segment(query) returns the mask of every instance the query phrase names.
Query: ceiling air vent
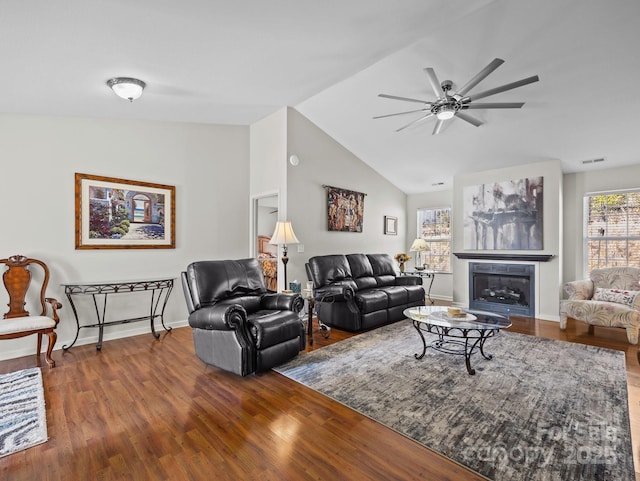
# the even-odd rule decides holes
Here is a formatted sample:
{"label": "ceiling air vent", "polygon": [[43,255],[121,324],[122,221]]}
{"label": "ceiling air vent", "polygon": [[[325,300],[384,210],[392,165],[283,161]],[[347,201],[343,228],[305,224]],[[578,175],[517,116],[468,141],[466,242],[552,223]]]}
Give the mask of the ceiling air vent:
{"label": "ceiling air vent", "polygon": [[591,164],[595,163],[604,162],[605,160],[605,158],[598,158],[594,159],[583,160],[582,163],[583,164]]}

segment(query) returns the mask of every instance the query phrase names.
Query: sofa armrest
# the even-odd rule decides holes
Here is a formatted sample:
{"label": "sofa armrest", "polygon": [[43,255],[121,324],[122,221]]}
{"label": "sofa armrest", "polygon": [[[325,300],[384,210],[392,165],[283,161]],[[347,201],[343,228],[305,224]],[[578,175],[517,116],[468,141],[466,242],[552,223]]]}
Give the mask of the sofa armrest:
{"label": "sofa armrest", "polygon": [[335,284],[322,287],[315,290],[314,295],[315,300],[319,302],[342,302],[352,300],[354,297],[354,290],[349,285]]}
{"label": "sofa armrest", "polygon": [[592,280],[578,280],[565,283],[564,290],[567,295],[569,300],[590,300],[593,296],[594,290],[594,286]]}
{"label": "sofa armrest", "polygon": [[422,285],[422,281],[421,277],[417,276],[399,276],[397,277],[396,278],[396,285],[400,286],[407,285]]}
{"label": "sofa armrest", "polygon": [[246,329],[247,319],[247,314],[244,308],[239,305],[234,305],[215,305],[199,309],[193,312],[189,316],[189,325],[193,328],[208,330],[233,330]]}
{"label": "sofa armrest", "polygon": [[300,312],[304,306],[304,301],[299,293],[269,293],[262,296],[260,302],[262,308],[270,310],[287,310],[296,312]]}

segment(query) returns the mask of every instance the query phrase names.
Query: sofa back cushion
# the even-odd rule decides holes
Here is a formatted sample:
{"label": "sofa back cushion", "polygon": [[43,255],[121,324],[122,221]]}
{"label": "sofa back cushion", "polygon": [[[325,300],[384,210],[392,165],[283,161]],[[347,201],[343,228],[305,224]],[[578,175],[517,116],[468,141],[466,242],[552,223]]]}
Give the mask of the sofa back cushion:
{"label": "sofa back cushion", "polygon": [[593,281],[595,293],[595,288],[612,289],[618,289],[636,291],[640,291],[640,268],[632,267],[612,267],[610,268],[593,269],[590,274],[590,278]]}
{"label": "sofa back cushion", "polygon": [[209,261],[200,261],[190,264],[187,268],[187,277],[194,305],[196,309],[214,304],[225,299],[242,296],[259,296],[267,292],[263,275],[258,261],[254,257],[249,259]]}
{"label": "sofa back cushion", "polygon": [[309,267],[308,272],[311,276],[315,289],[320,288],[336,282],[348,280],[352,279],[352,272],[348,261],[346,255],[325,255],[312,257],[308,261]]}
{"label": "sofa back cushion", "polygon": [[380,286],[395,285],[396,279],[399,273],[396,268],[393,258],[388,254],[368,254],[367,256],[373,269],[373,273],[377,283]]}
{"label": "sofa back cushion", "polygon": [[364,254],[351,254],[346,256],[349,263],[353,279],[358,290],[366,289],[378,286],[375,277],[374,279],[373,267],[372,267],[368,257]]}

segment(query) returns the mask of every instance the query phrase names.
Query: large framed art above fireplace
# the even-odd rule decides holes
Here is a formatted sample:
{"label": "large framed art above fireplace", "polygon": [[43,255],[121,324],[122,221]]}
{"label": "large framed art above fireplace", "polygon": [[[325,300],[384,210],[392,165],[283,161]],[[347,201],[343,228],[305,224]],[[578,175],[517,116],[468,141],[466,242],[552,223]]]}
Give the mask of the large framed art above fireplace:
{"label": "large framed art above fireplace", "polygon": [[464,249],[484,250],[543,250],[543,176],[498,182],[494,182],[465,187],[463,191],[464,221]]}

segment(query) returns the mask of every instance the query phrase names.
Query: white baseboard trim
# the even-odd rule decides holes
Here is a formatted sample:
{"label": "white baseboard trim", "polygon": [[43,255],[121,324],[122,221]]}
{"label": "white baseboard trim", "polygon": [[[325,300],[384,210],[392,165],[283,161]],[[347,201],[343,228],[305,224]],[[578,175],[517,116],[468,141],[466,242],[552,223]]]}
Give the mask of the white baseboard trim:
{"label": "white baseboard trim", "polygon": [[451,296],[447,296],[431,295],[430,297],[435,300],[439,300],[451,302],[453,301],[453,298]]}
{"label": "white baseboard trim", "polygon": [[[148,322],[144,326],[141,322],[138,326],[124,330],[120,329],[116,330],[110,329],[110,326],[105,327],[103,342],[123,338],[144,334],[151,335]],[[0,351],[0,360],[4,360],[13,359],[26,356],[33,356],[37,340],[35,335],[23,338],[24,339],[33,339],[33,345],[28,347],[24,347],[17,349]],[[81,329],[80,333],[87,332],[92,334],[78,338],[73,347],[89,344],[95,344],[98,340],[98,328],[91,328],[89,329]],[[53,352],[62,350],[62,346],[69,345],[73,341],[73,337],[65,339],[58,338]],[[167,327],[176,328],[188,326],[188,319],[165,323]],[[156,323],[156,332],[161,335],[165,331],[160,323],[159,327]],[[46,352],[47,337],[43,336],[43,352]]]}

